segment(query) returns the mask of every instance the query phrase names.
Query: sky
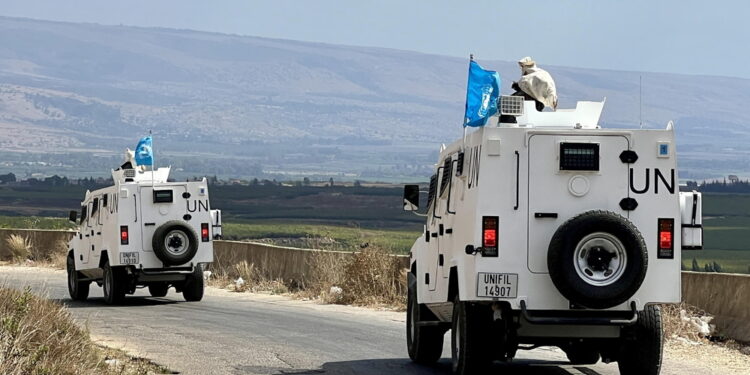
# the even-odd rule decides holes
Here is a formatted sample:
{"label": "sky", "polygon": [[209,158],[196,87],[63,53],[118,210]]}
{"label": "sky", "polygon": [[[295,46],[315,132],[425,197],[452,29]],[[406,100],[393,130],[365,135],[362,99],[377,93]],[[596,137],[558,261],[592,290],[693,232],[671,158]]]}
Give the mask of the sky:
{"label": "sky", "polygon": [[746,25],[750,11],[750,1],[638,0],[544,0],[529,1],[485,0],[470,1],[426,0],[213,0],[1,0],[0,15],[48,20],[187,29],[348,45],[385,47],[451,56],[466,56],[473,52],[477,60],[501,60],[514,61],[528,55],[541,64],[620,70],[730,76],[750,78],[750,28]]}

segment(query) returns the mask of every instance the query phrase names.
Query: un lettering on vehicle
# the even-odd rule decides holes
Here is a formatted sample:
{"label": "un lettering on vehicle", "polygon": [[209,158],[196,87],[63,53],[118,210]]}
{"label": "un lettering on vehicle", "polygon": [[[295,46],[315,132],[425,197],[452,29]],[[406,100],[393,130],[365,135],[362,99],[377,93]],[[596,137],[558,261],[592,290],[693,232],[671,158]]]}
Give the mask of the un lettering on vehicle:
{"label": "un lettering on vehicle", "polygon": [[[663,186],[662,191],[666,190],[671,194],[675,194],[676,190],[676,186],[675,169],[670,169],[668,173],[663,171],[658,168],[653,168],[653,177],[652,179],[651,168],[645,168],[645,171],[640,171],[636,172],[634,168],[629,168],[629,185],[632,192],[636,194],[645,194],[652,190],[655,194],[659,194],[660,190],[659,187]],[[641,173],[645,174],[643,181],[636,182],[636,175],[640,176]],[[669,175],[669,179],[665,177]],[[651,182],[653,179],[653,185]]]}
{"label": "un lettering on vehicle", "polygon": [[[188,200],[187,202],[186,200],[187,206],[187,211],[192,213],[193,212],[209,212],[209,204],[208,200],[191,200],[193,201]],[[192,201],[192,206],[191,204]]]}

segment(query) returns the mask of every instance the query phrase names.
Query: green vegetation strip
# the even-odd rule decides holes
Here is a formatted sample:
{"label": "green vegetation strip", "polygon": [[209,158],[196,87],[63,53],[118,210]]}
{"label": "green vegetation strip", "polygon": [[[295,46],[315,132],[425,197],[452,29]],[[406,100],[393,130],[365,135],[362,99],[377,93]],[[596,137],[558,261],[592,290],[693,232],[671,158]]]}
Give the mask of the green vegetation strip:
{"label": "green vegetation strip", "polygon": [[412,230],[380,229],[367,229],[350,226],[342,226],[281,222],[264,222],[260,223],[248,222],[223,222],[224,239],[262,240],[269,243],[297,247],[306,247],[330,250],[353,251],[368,247],[374,246],[388,250],[394,253],[403,254],[407,253],[420,233]]}
{"label": "green vegetation strip", "polygon": [[[375,246],[405,255],[420,233],[421,223],[414,222],[414,216],[400,211],[399,206],[380,213],[372,208],[397,199],[395,189],[359,188],[339,188],[327,189],[307,187],[303,188],[259,187],[252,189],[245,187],[225,187],[217,190],[223,194],[212,195],[212,202],[224,200],[224,205],[215,205],[224,208],[224,234],[226,239],[255,240],[286,246],[352,251],[369,246]],[[724,272],[750,273],[750,194],[705,194],[703,205],[705,250],[682,252],[683,263],[687,269],[692,269],[692,259],[696,258],[701,268],[708,264],[718,263]],[[0,228],[51,229],[69,229],[74,227],[63,218],[11,216],[0,216]],[[305,198],[305,202],[314,202],[318,206],[311,206],[304,215],[297,215],[292,208],[296,206],[295,198]],[[259,198],[269,206],[259,210],[260,206],[242,206],[242,198]],[[348,199],[347,204],[370,200],[369,204],[355,210],[347,209],[346,204],[330,205],[345,199],[341,197]],[[341,212],[346,212],[352,217],[341,219]],[[253,217],[262,211],[267,218]],[[278,207],[285,205],[287,210],[280,213]],[[381,218],[383,222],[375,222],[373,218]],[[241,215],[233,215],[238,210]],[[358,194],[346,197],[354,192]]]}

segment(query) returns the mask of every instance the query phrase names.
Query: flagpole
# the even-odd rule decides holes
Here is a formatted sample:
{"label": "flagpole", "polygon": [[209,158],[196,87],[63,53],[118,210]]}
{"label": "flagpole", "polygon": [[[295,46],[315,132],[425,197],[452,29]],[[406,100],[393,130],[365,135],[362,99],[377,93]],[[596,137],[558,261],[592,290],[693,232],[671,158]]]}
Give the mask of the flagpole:
{"label": "flagpole", "polygon": [[151,140],[152,160],[152,192],[154,188],[154,170],[156,165],[155,162],[155,151],[153,145],[154,141],[153,140],[152,132],[153,131],[149,130],[149,136],[151,136]]}
{"label": "flagpole", "polygon": [[[462,151],[465,151],[465,147],[467,134],[467,130],[466,123],[465,124],[464,122],[463,131],[463,136]],[[473,60],[475,55],[471,54],[470,54],[470,64]],[[465,122],[465,118],[464,121]]]}

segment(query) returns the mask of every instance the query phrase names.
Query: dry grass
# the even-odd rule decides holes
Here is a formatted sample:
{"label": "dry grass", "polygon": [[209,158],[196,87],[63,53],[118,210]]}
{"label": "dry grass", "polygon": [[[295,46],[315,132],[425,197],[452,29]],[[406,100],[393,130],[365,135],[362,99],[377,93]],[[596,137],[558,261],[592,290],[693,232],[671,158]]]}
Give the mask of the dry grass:
{"label": "dry grass", "polygon": [[694,306],[684,303],[672,304],[661,305],[662,313],[662,319],[664,327],[664,334],[666,339],[672,339],[683,338],[695,342],[708,342],[708,338],[697,332],[691,324],[682,320],[680,311],[685,311],[689,317],[698,317],[710,315],[704,311]]}
{"label": "dry grass", "polygon": [[40,266],[44,266],[59,269],[66,269],[67,256],[68,250],[68,242],[63,240],[59,240],[54,244],[53,248],[42,256],[36,259]]}
{"label": "dry grass", "polygon": [[207,280],[209,285],[215,286],[232,290],[238,292],[270,292],[274,294],[285,294],[290,292],[289,285],[282,280],[269,278],[256,266],[245,261],[239,263],[233,264],[226,267],[219,267],[212,265],[211,270],[212,274]]}
{"label": "dry grass", "polygon": [[[66,270],[66,260],[68,249],[68,242],[63,240],[56,241],[51,248],[46,249],[42,249],[35,244],[34,236],[25,237],[13,234],[6,239],[6,245],[3,249],[11,249],[15,248],[17,253],[19,252],[26,255],[22,256],[7,256],[4,254],[10,254],[12,250],[6,250],[0,257],[0,259],[9,261],[16,264],[21,265],[40,266]],[[25,247],[26,251],[22,250]]]}
{"label": "dry grass", "polygon": [[11,234],[5,241],[5,246],[2,247],[2,252],[0,256],[3,260],[22,261],[31,258],[32,244],[29,238],[16,234]]}
{"label": "dry grass", "polygon": [[714,333],[710,336],[706,336],[699,333],[691,323],[683,320],[681,310],[688,318],[712,316],[705,311],[696,307],[683,302],[679,304],[674,304],[662,305],[662,318],[664,326],[664,335],[666,340],[673,346],[685,345],[693,347],[693,350],[708,345],[719,347],[727,351],[736,353],[738,351],[744,355],[750,355],[750,346],[743,344],[732,339],[724,337],[719,333]]}
{"label": "dry grass", "polygon": [[0,374],[126,374],[144,374],[164,371],[160,368],[146,361],[125,357],[122,353],[114,356],[118,361],[109,361],[113,356],[92,343],[86,330],[81,328],[75,324],[70,314],[63,306],[35,296],[29,290],[21,291],[0,287]]}
{"label": "dry grass", "polygon": [[341,263],[341,258],[330,254],[321,253],[314,261],[310,268],[314,270],[310,276],[305,289],[300,295],[309,298],[317,298],[328,303],[346,304],[387,307],[399,309],[404,309],[406,301],[406,275],[397,258],[393,257],[389,252],[381,248],[372,246],[353,254],[347,262]]}
{"label": "dry grass", "polygon": [[311,271],[305,280],[284,280],[272,278],[262,272],[262,268],[244,261],[229,265],[222,265],[215,263],[210,266],[211,275],[208,279],[209,285],[240,292],[269,292],[275,294],[290,294],[295,297],[319,300],[326,303],[347,304],[404,309],[406,301],[406,275],[398,259],[382,248],[370,246],[362,251],[353,253],[343,261],[340,254],[323,252],[317,253],[309,267]]}

